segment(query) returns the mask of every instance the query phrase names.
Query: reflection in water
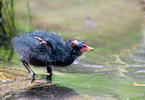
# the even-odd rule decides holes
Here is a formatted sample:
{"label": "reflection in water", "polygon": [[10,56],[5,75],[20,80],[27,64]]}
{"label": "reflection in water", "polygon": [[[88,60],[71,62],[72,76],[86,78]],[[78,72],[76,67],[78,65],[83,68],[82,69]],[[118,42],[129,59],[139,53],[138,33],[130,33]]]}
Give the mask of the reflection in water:
{"label": "reflection in water", "polygon": [[99,65],[84,65],[84,67],[92,67],[99,68],[103,68],[105,66]]}
{"label": "reflection in water", "polygon": [[145,73],[145,70],[140,70],[138,71],[135,72],[141,72]]}

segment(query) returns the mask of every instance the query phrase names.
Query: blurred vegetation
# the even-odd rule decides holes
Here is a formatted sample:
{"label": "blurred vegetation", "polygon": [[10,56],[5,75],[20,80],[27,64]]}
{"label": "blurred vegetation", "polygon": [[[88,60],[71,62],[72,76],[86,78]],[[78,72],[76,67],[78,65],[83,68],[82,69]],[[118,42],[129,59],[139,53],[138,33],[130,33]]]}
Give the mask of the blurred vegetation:
{"label": "blurred vegetation", "polygon": [[[5,55],[9,55],[7,59],[9,61],[11,60],[13,52],[14,51],[12,45],[11,41],[12,39],[16,34],[15,18],[14,4],[14,0],[0,0],[0,49],[3,48],[4,48],[5,51],[6,49],[5,54]],[[10,52],[9,50],[10,48]],[[1,57],[0,59],[2,59]]]}

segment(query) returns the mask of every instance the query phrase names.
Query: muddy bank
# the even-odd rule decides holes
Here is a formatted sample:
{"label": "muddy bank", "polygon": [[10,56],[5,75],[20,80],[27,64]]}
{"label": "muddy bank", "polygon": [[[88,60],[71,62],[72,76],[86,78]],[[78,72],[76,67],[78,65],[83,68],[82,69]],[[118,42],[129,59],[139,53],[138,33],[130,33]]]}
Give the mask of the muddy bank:
{"label": "muddy bank", "polygon": [[58,100],[56,99],[67,100],[69,97],[69,100],[74,100],[72,99],[78,98],[79,100],[84,99],[82,100],[86,99],[84,98],[75,92],[73,89],[65,87],[55,84],[49,84],[43,79],[36,79],[36,81],[33,81],[35,82],[31,84],[30,82],[30,78],[29,73],[28,73],[24,71],[7,67],[1,66],[0,69],[0,98],[4,100],[10,100],[8,99],[19,100],[35,99],[48,100]]}

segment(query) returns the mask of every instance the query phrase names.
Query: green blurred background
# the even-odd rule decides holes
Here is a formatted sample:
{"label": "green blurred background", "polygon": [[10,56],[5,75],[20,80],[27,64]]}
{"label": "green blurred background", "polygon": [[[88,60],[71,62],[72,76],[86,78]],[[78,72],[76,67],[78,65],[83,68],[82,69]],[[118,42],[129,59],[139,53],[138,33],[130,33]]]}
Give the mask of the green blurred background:
{"label": "green blurred background", "polygon": [[[26,33],[37,30],[48,30],[57,32],[60,36],[64,37],[66,41],[72,38],[76,38],[82,40],[87,44],[97,49],[92,53],[87,53],[86,56],[90,58],[96,58],[97,54],[99,57],[100,55],[105,56],[114,54],[118,53],[123,49],[127,49],[131,47],[135,43],[139,42],[143,36],[141,32],[143,20],[143,18],[141,6],[137,0],[90,0],[92,1],[84,0],[58,0],[60,1],[54,0],[27,0],[23,1],[17,0],[12,0],[13,6],[9,0],[2,1],[4,9],[2,9],[3,25],[7,34],[7,38],[6,43],[0,44],[2,45],[2,49],[6,47],[11,47],[10,38],[22,33]],[[4,37],[1,32],[0,38],[2,39]]]}

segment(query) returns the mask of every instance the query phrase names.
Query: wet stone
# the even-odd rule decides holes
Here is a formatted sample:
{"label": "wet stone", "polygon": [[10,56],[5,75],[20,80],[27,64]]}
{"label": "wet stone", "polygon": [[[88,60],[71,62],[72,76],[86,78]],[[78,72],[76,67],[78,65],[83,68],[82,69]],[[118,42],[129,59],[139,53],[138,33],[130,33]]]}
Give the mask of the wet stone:
{"label": "wet stone", "polygon": [[45,83],[44,86],[40,86],[40,87],[37,86],[29,89],[24,92],[17,93],[10,97],[13,98],[19,98],[28,99],[26,98],[39,99],[48,100],[49,98],[49,100],[53,99],[57,100],[58,99],[64,99],[70,97],[68,96],[72,96],[77,95],[73,90],[68,88],[57,85],[45,86]]}

